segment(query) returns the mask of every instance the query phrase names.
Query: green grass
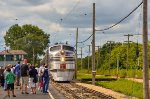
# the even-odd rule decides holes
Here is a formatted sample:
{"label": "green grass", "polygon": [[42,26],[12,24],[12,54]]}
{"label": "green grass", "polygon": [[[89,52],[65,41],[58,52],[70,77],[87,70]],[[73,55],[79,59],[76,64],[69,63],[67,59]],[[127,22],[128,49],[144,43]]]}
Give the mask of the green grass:
{"label": "green grass", "polygon": [[[83,79],[92,79],[92,74],[82,73],[77,73],[77,78],[78,80]],[[102,78],[107,78],[111,76],[106,77],[103,75],[96,75],[96,77],[97,79]]]}
{"label": "green grass", "polygon": [[[97,81],[96,84],[98,86],[100,86],[111,89],[118,92],[125,94],[129,96],[133,96],[141,99],[143,98],[143,84],[141,83],[136,82],[125,79],[121,78],[123,79],[113,80],[112,81],[110,76],[109,76],[96,76],[96,79],[100,79],[100,81]],[[78,72],[77,75],[77,79],[82,81],[83,83],[87,83],[91,84],[92,75],[91,74],[83,73]],[[83,80],[85,79],[91,79],[89,80]],[[101,81],[101,79],[103,80],[105,81]],[[109,80],[111,81],[108,81]]]}
{"label": "green grass", "polygon": [[84,69],[76,71],[79,73],[84,73],[91,74],[91,70],[88,71],[87,69]]}
{"label": "green grass", "polygon": [[[140,68],[139,70],[135,69],[128,69],[128,71],[125,70],[127,69],[119,69],[118,72],[118,76],[121,77],[131,77],[142,78],[143,76],[142,70]],[[117,69],[111,69],[109,73],[109,70],[98,69],[96,72],[97,75],[109,75],[116,76],[117,74]],[[91,74],[91,70],[87,71],[89,70],[83,69],[82,70],[78,70],[78,74],[79,73]],[[149,78],[150,76],[150,71],[149,73]]]}
{"label": "green grass", "polygon": [[96,85],[106,87],[104,88],[108,88],[121,93],[125,94],[129,96],[133,96],[141,99],[143,98],[143,87],[142,83],[134,82],[129,80],[123,79],[118,79],[120,80],[112,81],[102,81],[96,82]]}
{"label": "green grass", "polygon": [[77,79],[83,79],[88,78],[92,78],[92,75],[90,74],[78,73],[77,75]]}

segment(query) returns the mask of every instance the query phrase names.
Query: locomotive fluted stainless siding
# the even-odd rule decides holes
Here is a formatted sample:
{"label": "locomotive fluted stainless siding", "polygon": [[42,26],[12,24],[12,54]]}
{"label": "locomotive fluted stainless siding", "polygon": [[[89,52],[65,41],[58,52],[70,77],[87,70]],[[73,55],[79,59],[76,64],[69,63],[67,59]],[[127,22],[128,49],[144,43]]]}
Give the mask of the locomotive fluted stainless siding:
{"label": "locomotive fluted stainless siding", "polygon": [[[51,63],[53,61],[60,61],[60,58],[62,57],[51,57],[50,59]],[[75,61],[75,58],[73,57],[65,57],[65,61]]]}

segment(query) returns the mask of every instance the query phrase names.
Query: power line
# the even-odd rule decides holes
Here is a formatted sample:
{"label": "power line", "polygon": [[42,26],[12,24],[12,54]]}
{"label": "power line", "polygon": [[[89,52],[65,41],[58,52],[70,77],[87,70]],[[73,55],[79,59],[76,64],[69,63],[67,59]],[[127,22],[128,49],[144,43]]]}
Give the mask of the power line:
{"label": "power line", "polygon": [[60,19],[61,22],[69,16],[73,11],[74,9],[75,11],[75,9],[78,5],[80,2],[80,0],[77,1],[77,2],[73,7],[64,17]]}
{"label": "power line", "polygon": [[83,41],[77,43],[83,43],[90,39],[91,38],[93,34],[91,34],[88,38]]}
{"label": "power line", "polygon": [[[64,16],[63,18],[60,18],[61,23],[64,19],[65,19],[70,16],[70,15],[77,7],[81,1],[82,0],[78,0],[76,3],[69,12],[65,15]],[[79,10],[81,11],[81,15],[80,13],[79,16],[85,16],[93,14],[91,13],[93,12],[86,13],[88,12],[82,13],[82,12],[80,8]],[[88,6],[88,7],[92,4],[86,6]],[[87,9],[86,8],[86,10],[87,10]],[[78,12],[78,11],[77,10],[77,12]]]}
{"label": "power line", "polygon": [[[137,7],[133,9],[130,13],[118,22],[115,24],[107,28],[106,28],[99,30],[94,30],[97,31],[103,31],[108,30],[112,28],[120,23],[130,16],[133,12],[137,10],[143,3],[142,1]],[[82,41],[78,42],[79,43],[83,43],[90,39],[91,38],[93,34],[91,34],[88,38]]]}
{"label": "power line", "polygon": [[[80,0],[78,0],[75,4],[71,9],[71,10],[67,12],[69,13],[67,13],[63,16],[57,20],[56,19],[56,23],[60,25],[60,27],[64,19],[67,19],[70,15],[76,8],[80,2]],[[59,32],[60,32],[60,29],[54,31]],[[54,6],[53,9],[55,9]]]}
{"label": "power line", "polygon": [[130,13],[118,22],[115,24],[109,27],[103,29],[97,30],[94,31],[103,31],[108,30],[112,28],[120,23],[130,16],[133,12],[137,10],[143,3],[142,1],[137,7],[133,9]]}

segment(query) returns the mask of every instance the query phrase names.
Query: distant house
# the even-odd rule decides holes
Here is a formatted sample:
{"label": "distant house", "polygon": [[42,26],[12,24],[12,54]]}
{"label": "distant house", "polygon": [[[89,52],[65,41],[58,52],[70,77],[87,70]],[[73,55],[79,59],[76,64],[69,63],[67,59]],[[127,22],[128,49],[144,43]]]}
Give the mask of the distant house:
{"label": "distant house", "polygon": [[1,52],[0,53],[0,66],[7,66],[9,64],[15,65],[19,60],[22,64],[24,62],[22,61],[26,58],[27,54],[25,51],[21,50],[5,50]]}

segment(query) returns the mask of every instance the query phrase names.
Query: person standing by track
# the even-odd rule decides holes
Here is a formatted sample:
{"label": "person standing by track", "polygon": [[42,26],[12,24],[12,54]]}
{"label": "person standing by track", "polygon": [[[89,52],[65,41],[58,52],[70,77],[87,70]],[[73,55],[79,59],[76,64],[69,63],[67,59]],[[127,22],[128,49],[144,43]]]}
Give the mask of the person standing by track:
{"label": "person standing by track", "polygon": [[0,86],[3,87],[4,87],[4,73],[3,75],[4,69],[0,68]]}
{"label": "person standing by track", "polygon": [[42,91],[43,85],[43,80],[42,76],[44,72],[45,68],[44,65],[45,67],[45,63],[41,66],[40,67],[38,73],[39,78],[39,82],[38,87],[39,85],[38,90]]}
{"label": "person standing by track", "polygon": [[15,78],[15,74],[11,72],[11,70],[9,66],[6,70],[7,71],[6,76],[5,80],[6,78],[7,89],[7,96],[10,97],[10,89],[12,92],[12,96],[15,97],[17,96],[14,94],[14,86]]}
{"label": "person standing by track", "polygon": [[8,73],[7,69],[10,68],[11,68],[11,64],[8,64],[5,68],[4,73],[3,71],[4,79],[4,88],[5,92],[7,89],[6,76],[7,72]]}
{"label": "person standing by track", "polygon": [[29,87],[31,88],[31,92],[32,94],[36,94],[36,84],[38,81],[37,75],[38,73],[34,66],[30,66],[29,75]]}
{"label": "person standing by track", "polygon": [[16,78],[16,85],[19,86],[20,86],[20,61],[18,61],[18,63],[15,67],[14,74],[15,72]]}
{"label": "person standing by track", "polygon": [[[28,80],[29,68],[27,64],[27,60],[25,59],[24,58],[24,62],[21,66],[21,87],[22,93],[21,91],[22,94],[26,93],[24,94],[29,94],[27,90]],[[25,92],[23,92],[24,91],[25,89]]]}
{"label": "person standing by track", "polygon": [[48,93],[49,83],[50,78],[50,74],[48,68],[47,64],[46,66],[45,64],[45,69],[42,77],[43,79],[43,93]]}

